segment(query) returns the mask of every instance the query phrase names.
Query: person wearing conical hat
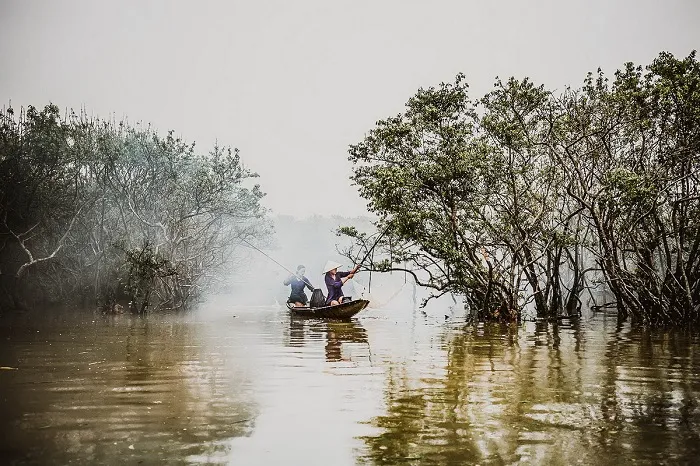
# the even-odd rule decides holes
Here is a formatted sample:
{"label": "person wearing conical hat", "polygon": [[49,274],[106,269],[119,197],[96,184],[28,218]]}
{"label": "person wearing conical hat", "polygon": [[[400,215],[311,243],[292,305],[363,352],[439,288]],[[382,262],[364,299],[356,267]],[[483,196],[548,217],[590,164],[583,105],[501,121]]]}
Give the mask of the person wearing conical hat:
{"label": "person wearing conical hat", "polygon": [[328,291],[328,295],[326,299],[326,305],[336,305],[342,303],[344,298],[342,290],[342,287],[348,279],[352,278],[359,268],[361,266],[357,265],[349,272],[338,272],[337,269],[342,265],[332,261],[328,261],[324,267],[323,272],[325,275],[325,281]]}

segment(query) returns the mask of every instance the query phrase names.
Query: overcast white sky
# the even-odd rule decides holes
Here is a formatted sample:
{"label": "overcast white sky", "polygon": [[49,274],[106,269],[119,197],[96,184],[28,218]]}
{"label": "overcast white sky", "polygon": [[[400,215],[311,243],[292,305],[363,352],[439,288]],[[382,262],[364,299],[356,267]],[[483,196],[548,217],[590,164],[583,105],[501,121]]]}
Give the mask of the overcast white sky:
{"label": "overcast white sky", "polygon": [[700,45],[700,0],[613,0],[409,1],[405,0],[171,1],[56,1],[0,0],[0,104],[42,106],[51,101],[62,107],[85,108],[92,114],[153,123],[162,132],[170,129],[207,150],[214,141],[240,148],[246,164],[261,175],[259,182],[268,194],[264,203],[276,213],[304,216],[311,214],[361,215],[366,208],[348,179],[352,169],[347,159],[347,145],[360,141],[378,119],[401,112],[405,102],[417,89],[452,80],[456,72],[465,72],[475,98],[489,90],[495,76],[527,76],[554,89],[581,83],[587,71],[601,67],[610,74],[628,60],[647,65],[662,49],[683,57]]}

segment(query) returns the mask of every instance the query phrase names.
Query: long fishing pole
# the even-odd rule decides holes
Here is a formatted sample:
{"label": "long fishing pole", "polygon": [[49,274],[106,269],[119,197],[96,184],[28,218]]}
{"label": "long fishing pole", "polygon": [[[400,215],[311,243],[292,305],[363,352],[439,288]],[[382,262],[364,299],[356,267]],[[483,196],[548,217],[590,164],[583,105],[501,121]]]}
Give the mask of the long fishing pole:
{"label": "long fishing pole", "polygon": [[[288,272],[292,275],[297,275],[291,271],[282,264],[277,261],[266,253],[249,242],[243,238],[239,238],[249,246],[259,252],[278,265]],[[302,281],[313,289],[316,289],[311,283],[307,281],[302,274]]]}
{"label": "long fishing pole", "polygon": [[373,245],[367,252],[363,258],[358,264],[360,265],[368,258],[384,235],[388,232],[389,226],[387,226],[377,239]]}
{"label": "long fishing pole", "polygon": [[[384,235],[388,232],[389,226],[387,226],[382,232],[372,246],[367,252],[363,258],[359,263],[357,261],[356,263],[358,267],[362,265],[367,258],[372,254],[375,248]],[[372,272],[370,268],[369,272],[370,276],[369,275],[370,291],[371,289],[371,274]],[[367,288],[364,285],[363,286],[363,288]]]}
{"label": "long fishing pole", "polygon": [[[385,235],[389,229],[388,225],[377,239],[373,245],[367,252],[365,256],[360,263],[364,262],[370,254],[372,254],[375,248],[379,242]],[[385,300],[382,306],[394,299],[403,289],[406,283],[397,290],[388,300]],[[364,285],[360,285],[365,289],[368,289]],[[371,269],[370,272],[370,284],[371,282]],[[371,293],[371,290],[368,291]]]}

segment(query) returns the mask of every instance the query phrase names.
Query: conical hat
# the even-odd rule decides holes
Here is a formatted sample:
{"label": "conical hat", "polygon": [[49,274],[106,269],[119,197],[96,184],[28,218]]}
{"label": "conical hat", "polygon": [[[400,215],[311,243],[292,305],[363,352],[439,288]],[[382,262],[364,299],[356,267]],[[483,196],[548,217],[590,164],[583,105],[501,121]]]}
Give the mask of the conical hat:
{"label": "conical hat", "polygon": [[342,267],[342,264],[332,261],[328,260],[330,261],[327,261],[323,269],[323,275],[331,270],[341,267]]}

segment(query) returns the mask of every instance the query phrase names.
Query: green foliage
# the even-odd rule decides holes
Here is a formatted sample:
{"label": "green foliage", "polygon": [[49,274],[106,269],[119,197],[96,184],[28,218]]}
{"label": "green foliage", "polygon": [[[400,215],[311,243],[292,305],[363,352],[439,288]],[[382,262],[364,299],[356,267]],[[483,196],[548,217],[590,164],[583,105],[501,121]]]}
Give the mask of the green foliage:
{"label": "green foliage", "polygon": [[[374,264],[377,269],[407,268],[419,283],[434,289],[437,296],[446,292],[463,293],[482,319],[512,319],[532,307],[540,317],[577,313],[583,304],[580,297],[587,283],[604,280],[616,299],[621,316],[645,322],[683,322],[700,320],[700,166],[700,67],[694,52],[682,60],[664,52],[646,68],[628,63],[610,80],[600,71],[588,75],[580,89],[568,88],[556,95],[526,79],[496,80],[493,90],[475,103],[469,99],[463,74],[452,83],[418,91],[407,103],[405,113],[378,122],[361,143],[349,146],[350,159],[355,165],[353,179],[388,233],[382,244],[390,263]],[[347,229],[343,233],[358,240],[357,232]]]}
{"label": "green foliage", "polygon": [[24,281],[26,289],[36,287],[45,290],[45,297],[60,300],[78,296],[105,301],[107,296],[140,294],[148,297],[152,291],[157,299],[145,299],[169,307],[184,307],[213,281],[216,272],[230,261],[235,246],[244,238],[262,237],[269,231],[260,202],[263,195],[258,185],[251,182],[258,176],[244,168],[238,150],[216,146],[208,153],[202,153],[170,132],[162,137],[150,128],[92,119],[71,112],[62,118],[56,105],[49,105],[40,111],[31,106],[17,115],[12,108],[0,113],[0,214],[4,220],[0,233],[0,265],[5,274],[11,272]]}
{"label": "green foliage", "polygon": [[358,238],[363,237],[363,234],[359,233],[357,229],[355,227],[351,226],[343,226],[338,228],[336,232],[336,236],[347,236],[351,238]]}
{"label": "green foliage", "polygon": [[124,290],[129,296],[131,308],[140,313],[146,312],[149,302],[150,294],[154,287],[156,279],[177,275],[177,272],[169,260],[163,257],[155,251],[152,244],[147,239],[142,246],[135,248],[126,248],[123,242],[117,242],[114,246],[125,254],[125,262],[124,267],[126,276],[121,281],[125,281]]}

